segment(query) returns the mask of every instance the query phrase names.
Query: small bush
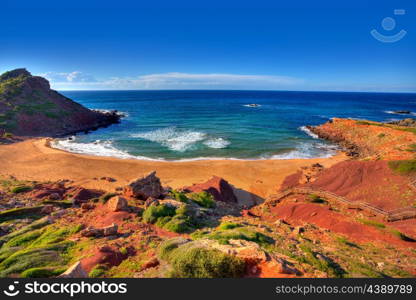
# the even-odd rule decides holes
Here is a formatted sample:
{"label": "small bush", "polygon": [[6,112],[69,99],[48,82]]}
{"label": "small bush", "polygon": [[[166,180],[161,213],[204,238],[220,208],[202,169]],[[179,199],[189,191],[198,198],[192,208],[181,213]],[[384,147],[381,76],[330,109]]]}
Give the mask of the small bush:
{"label": "small bush", "polygon": [[170,190],[170,195],[177,201],[183,202],[185,203],[189,202],[189,200],[184,192],[176,191],[177,190],[172,190],[171,192]]}
{"label": "small bush", "polygon": [[188,195],[191,201],[192,201],[203,207],[207,208],[211,208],[215,207],[215,201],[212,195],[207,192],[203,191],[204,192],[197,193],[193,193],[189,195]]}
{"label": "small bush", "polygon": [[217,250],[213,250],[200,246],[197,242],[178,243],[176,239],[173,243],[169,241],[165,242],[161,246],[163,253],[160,257],[168,261],[172,268],[172,272],[170,273],[170,277],[179,278],[228,278],[239,277],[243,275],[245,270],[245,262],[238,258],[223,253]]}
{"label": "small bush", "polygon": [[235,223],[231,222],[222,222],[218,227],[219,230],[226,230],[233,229],[238,227],[242,227],[242,225],[240,224]]}
{"label": "small bush", "polygon": [[24,185],[20,185],[22,186],[18,186],[12,187],[10,191],[13,193],[17,194],[18,193],[28,192],[28,191],[32,190],[32,187]]}
{"label": "small bush", "polygon": [[121,247],[119,250],[122,255],[127,255],[128,253],[128,251],[126,247]]}
{"label": "small bush", "polygon": [[13,138],[13,134],[8,132],[4,132],[6,133],[3,133],[2,137],[6,139]]}

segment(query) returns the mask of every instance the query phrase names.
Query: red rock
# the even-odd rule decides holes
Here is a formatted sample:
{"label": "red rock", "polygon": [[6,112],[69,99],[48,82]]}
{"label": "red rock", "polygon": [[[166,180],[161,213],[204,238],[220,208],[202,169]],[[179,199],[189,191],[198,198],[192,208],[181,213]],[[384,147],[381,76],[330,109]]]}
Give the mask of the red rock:
{"label": "red rock", "polygon": [[154,171],[141,178],[136,179],[129,183],[124,189],[123,194],[127,197],[132,197],[145,200],[150,197],[158,198],[162,195],[164,191],[159,178],[156,175],[156,171]]}
{"label": "red rock", "polygon": [[204,183],[199,184],[195,184],[189,187],[185,187],[184,190],[191,192],[200,192],[205,191],[209,193],[213,196],[216,201],[220,201],[230,203],[237,203],[237,199],[230,184],[225,180],[217,176],[213,176],[213,177]]}

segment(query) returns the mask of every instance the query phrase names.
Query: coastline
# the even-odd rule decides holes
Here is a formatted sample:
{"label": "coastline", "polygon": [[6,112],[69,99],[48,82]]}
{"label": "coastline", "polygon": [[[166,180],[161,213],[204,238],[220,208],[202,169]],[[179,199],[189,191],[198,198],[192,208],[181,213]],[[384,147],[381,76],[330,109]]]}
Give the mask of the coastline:
{"label": "coastline", "polygon": [[[349,158],[341,151],[334,156],[327,158],[297,159],[241,160],[232,160],[228,159],[218,160],[170,161],[155,161],[95,156],[68,152],[48,146],[49,138],[38,138],[1,146],[0,151],[0,176],[14,176],[20,179],[43,181],[66,179],[72,180],[76,184],[89,188],[102,189],[110,192],[136,178],[144,174],[155,170],[165,186],[176,188],[206,181],[213,175],[222,177],[235,187],[237,196],[240,201],[249,203],[258,202],[270,195],[276,193],[285,177],[296,172],[300,167],[318,163],[328,167]],[[101,177],[114,177],[115,182],[100,180]]]}

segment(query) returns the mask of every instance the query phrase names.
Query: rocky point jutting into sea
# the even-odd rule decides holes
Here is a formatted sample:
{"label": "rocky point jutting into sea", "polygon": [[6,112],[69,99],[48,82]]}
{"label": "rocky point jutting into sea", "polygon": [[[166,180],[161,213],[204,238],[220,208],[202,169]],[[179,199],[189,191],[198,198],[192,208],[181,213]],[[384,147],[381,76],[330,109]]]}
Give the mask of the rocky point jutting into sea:
{"label": "rocky point jutting into sea", "polygon": [[0,135],[11,134],[21,136],[63,136],[86,131],[94,130],[101,127],[105,127],[119,122],[121,116],[117,111],[103,112],[91,110],[75,102],[50,88],[49,82],[44,78],[37,76],[33,76],[25,69],[16,69],[5,73],[0,76]]}
{"label": "rocky point jutting into sea", "polygon": [[[32,138],[0,146],[0,277],[25,278],[125,277],[144,278],[176,277],[181,278],[278,277],[416,277],[416,159],[416,126],[409,120],[390,124],[346,119],[334,119],[324,124],[309,129],[316,134],[344,146],[349,157],[342,153],[327,158],[275,160],[215,160],[176,162],[163,162],[82,155],[49,148],[46,138]],[[110,124],[111,117],[87,109],[49,89],[46,81],[22,69],[1,75],[1,101],[3,140],[13,139],[13,133],[25,136],[54,136]],[[75,120],[84,120],[81,124],[71,125]]]}

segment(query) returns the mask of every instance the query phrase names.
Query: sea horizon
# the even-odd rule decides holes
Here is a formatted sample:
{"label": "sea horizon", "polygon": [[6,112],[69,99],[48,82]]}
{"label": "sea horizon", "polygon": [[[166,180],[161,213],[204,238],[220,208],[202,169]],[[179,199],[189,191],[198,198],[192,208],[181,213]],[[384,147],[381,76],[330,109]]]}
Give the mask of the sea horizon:
{"label": "sea horizon", "polygon": [[[57,139],[52,145],[53,147],[75,153],[133,159],[160,161],[181,161],[227,159],[249,160],[270,159],[326,158],[334,155],[338,149],[335,144],[319,139],[306,128],[307,125],[317,125],[322,124],[335,117],[343,118],[364,119],[387,122],[405,118],[406,114],[394,114],[395,110],[407,110],[412,117],[416,114],[416,98],[413,93],[338,92],[230,90],[122,90],[103,91],[73,91],[61,92],[66,96],[92,109],[109,110],[117,110],[125,114],[120,124],[67,138]],[[250,104],[259,104],[251,108]]]}

